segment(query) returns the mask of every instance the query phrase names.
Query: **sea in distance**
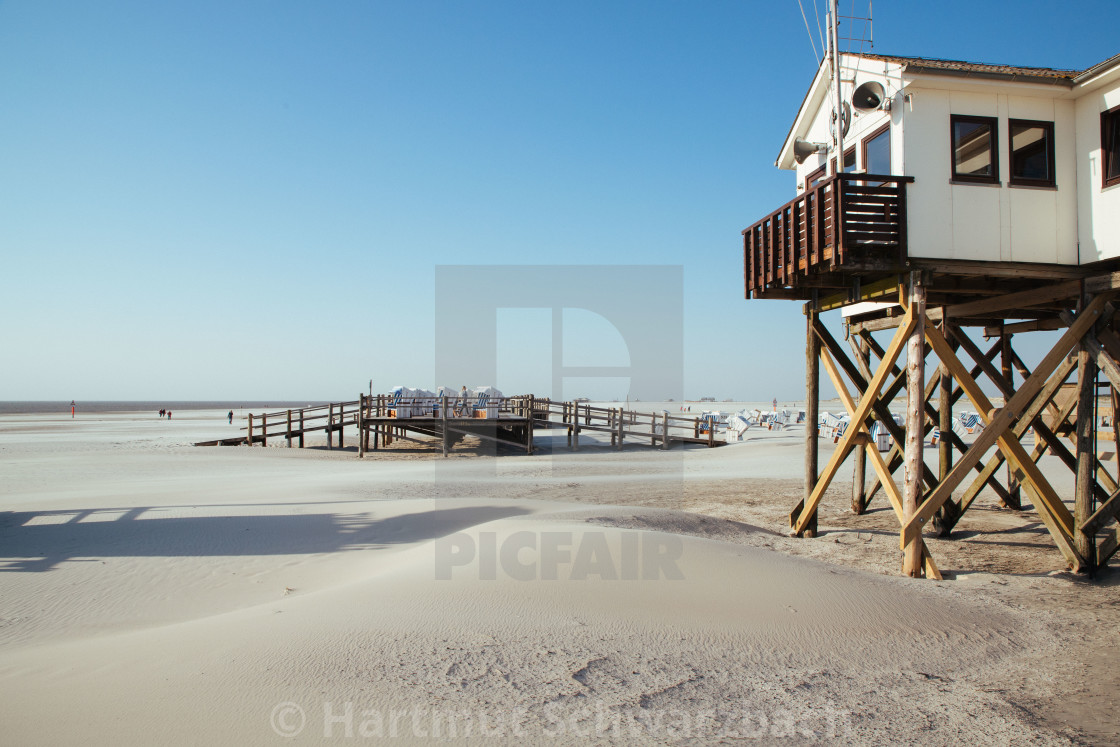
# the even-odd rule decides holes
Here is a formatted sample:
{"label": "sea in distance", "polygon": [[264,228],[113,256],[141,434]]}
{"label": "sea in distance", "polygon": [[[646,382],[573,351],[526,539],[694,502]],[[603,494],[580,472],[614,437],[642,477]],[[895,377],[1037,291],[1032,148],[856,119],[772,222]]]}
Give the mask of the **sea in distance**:
{"label": "sea in distance", "polygon": [[[75,401],[76,412],[93,413],[126,412],[157,412],[163,408],[173,411],[208,410],[249,410],[253,411],[295,409],[329,404],[327,400],[273,401],[187,401],[169,400],[159,401]],[[71,401],[0,401],[0,414],[31,414],[70,413]]]}

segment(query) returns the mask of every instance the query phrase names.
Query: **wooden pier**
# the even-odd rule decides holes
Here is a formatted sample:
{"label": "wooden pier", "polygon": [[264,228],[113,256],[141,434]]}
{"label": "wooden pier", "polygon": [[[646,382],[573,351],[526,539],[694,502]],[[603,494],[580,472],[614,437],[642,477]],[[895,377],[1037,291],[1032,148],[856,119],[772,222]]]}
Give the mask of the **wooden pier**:
{"label": "wooden pier", "polygon": [[357,440],[358,456],[388,446],[396,439],[437,446],[445,457],[455,444],[469,436],[488,442],[512,447],[532,455],[537,430],[565,430],[567,447],[579,451],[581,432],[609,434],[611,446],[620,450],[628,439],[667,450],[674,443],[704,445],[712,448],[726,443],[697,416],[674,415],[668,412],[646,413],[620,408],[600,407],[577,401],[558,401],[527,395],[498,399],[479,411],[468,403],[449,397],[397,400],[385,395],[360,395],[356,400],[312,407],[248,415],[244,435],[196,443],[195,446],[268,445],[268,441],[284,440],[286,446],[305,447],[305,434],[324,432],[328,449],[344,448],[347,429]]}

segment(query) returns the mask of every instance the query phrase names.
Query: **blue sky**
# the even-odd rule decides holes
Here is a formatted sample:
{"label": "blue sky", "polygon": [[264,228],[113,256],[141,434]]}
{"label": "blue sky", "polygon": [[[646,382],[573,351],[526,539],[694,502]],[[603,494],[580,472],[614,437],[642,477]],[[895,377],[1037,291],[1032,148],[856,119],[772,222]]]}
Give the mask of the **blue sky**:
{"label": "blue sky", "polygon": [[[817,66],[796,0],[781,2],[480,2],[287,2],[97,3],[7,2],[0,4],[0,223],[2,399],[312,399],[351,396],[368,384],[432,386],[433,382],[434,267],[449,264],[670,264],[684,267],[685,395],[760,399],[801,397],[804,323],[797,303],[743,301],[740,230],[793,195],[793,177],[772,162]],[[1078,2],[1061,7],[1042,2],[881,2],[874,5],[877,52],[1083,69],[1118,52],[1116,2]],[[614,338],[591,325],[586,340],[602,340],[604,359],[615,359]],[[508,381],[490,382],[510,392],[523,390],[514,361]]]}

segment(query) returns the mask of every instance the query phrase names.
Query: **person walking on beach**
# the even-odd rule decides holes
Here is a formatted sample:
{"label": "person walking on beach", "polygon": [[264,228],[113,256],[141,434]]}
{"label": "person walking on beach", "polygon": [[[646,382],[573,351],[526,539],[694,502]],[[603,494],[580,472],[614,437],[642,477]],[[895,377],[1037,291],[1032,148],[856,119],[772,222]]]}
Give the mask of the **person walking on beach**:
{"label": "person walking on beach", "polygon": [[172,414],[170,410],[167,410],[166,413],[166,417],[169,419],[171,419]]}
{"label": "person walking on beach", "polygon": [[228,418],[229,424],[232,424],[233,415],[233,411],[231,409],[228,413]]}

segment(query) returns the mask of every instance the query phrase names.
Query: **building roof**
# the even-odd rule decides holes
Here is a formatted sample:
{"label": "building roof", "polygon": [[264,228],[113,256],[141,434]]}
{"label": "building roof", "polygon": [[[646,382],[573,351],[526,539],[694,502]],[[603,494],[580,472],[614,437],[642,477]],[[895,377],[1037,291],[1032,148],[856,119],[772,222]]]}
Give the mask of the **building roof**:
{"label": "building roof", "polygon": [[973,75],[989,77],[1028,79],[1072,85],[1075,79],[1081,71],[980,63],[932,58],[907,57],[865,53],[859,56],[869,59],[876,59],[901,65],[914,72],[942,73],[966,76]]}

